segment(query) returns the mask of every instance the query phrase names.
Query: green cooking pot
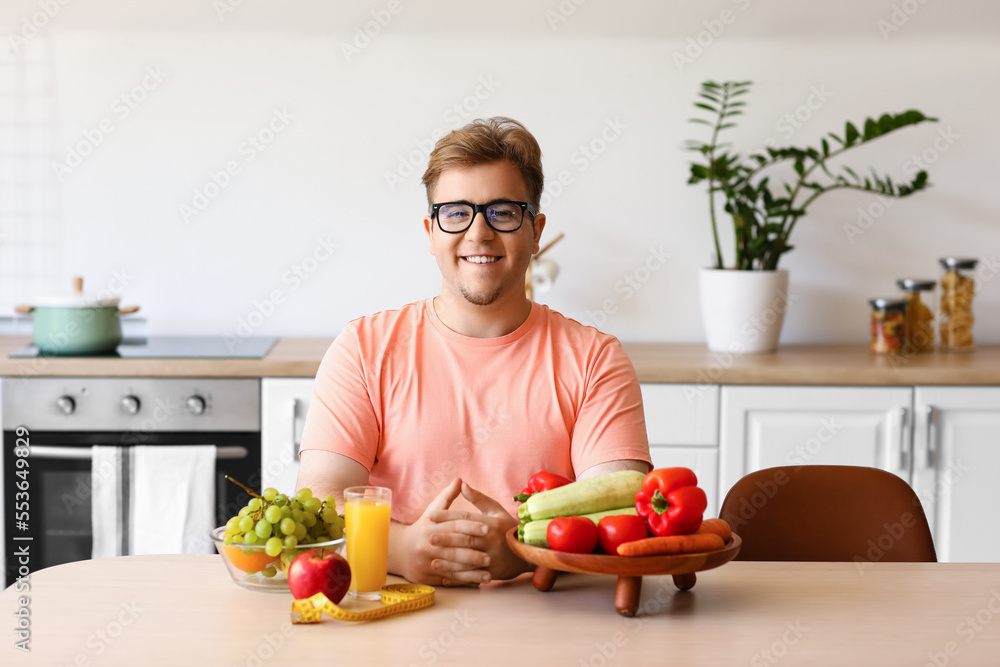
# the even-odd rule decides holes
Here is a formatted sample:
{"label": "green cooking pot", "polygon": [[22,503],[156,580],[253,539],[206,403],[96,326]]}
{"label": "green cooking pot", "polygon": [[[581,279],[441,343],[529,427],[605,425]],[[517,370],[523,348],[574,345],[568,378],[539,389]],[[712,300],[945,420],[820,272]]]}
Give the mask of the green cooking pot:
{"label": "green cooking pot", "polygon": [[33,341],[43,356],[76,356],[113,353],[122,340],[120,315],[136,312],[140,308],[136,306],[119,309],[118,297],[95,296],[82,294],[82,279],[75,279],[74,293],[68,296],[46,299],[33,306],[17,306],[15,310],[21,313],[30,313],[33,318]]}

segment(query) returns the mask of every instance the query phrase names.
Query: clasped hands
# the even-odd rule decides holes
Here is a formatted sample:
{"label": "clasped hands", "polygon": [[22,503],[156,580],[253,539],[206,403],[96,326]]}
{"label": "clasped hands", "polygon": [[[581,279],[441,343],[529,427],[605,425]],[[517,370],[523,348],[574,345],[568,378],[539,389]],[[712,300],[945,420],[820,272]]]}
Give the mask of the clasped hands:
{"label": "clasped hands", "polygon": [[[450,586],[476,585],[496,580],[510,579],[533,568],[512,553],[505,542],[505,533],[518,523],[497,501],[476,490],[457,477],[431,502],[417,521],[410,525],[394,524],[391,549],[393,558],[389,569],[415,583]],[[476,512],[450,509],[451,505],[461,495],[480,511]]]}

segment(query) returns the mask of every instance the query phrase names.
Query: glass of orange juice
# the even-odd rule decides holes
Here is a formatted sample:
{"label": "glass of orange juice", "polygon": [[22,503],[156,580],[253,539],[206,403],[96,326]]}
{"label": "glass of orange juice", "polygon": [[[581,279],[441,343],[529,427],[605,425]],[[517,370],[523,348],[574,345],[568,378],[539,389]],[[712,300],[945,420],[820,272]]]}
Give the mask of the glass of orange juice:
{"label": "glass of orange juice", "polygon": [[366,600],[381,600],[381,588],[386,583],[391,502],[391,490],[385,487],[369,486],[358,486],[344,489],[346,553],[352,576],[349,593],[353,597]]}

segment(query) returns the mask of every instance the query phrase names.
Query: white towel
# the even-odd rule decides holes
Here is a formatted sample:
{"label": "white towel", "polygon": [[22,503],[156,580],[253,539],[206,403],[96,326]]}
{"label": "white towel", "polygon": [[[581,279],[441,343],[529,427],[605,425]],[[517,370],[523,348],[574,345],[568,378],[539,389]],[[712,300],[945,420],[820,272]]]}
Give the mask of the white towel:
{"label": "white towel", "polygon": [[212,445],[189,446],[92,446],[92,500],[93,558],[129,555],[194,553],[215,553],[209,534],[215,526],[215,474],[216,448]]}
{"label": "white towel", "polygon": [[122,471],[122,448],[114,446],[93,446],[91,450],[92,458],[91,493],[92,527],[93,539],[92,558],[104,558],[123,555],[124,551],[123,538],[124,533],[122,491],[121,487]]}
{"label": "white towel", "polygon": [[188,446],[132,446],[129,525],[130,537],[129,553],[135,555],[193,553],[214,553],[215,549],[209,537],[210,532],[215,526],[215,479],[216,448],[213,444]]}

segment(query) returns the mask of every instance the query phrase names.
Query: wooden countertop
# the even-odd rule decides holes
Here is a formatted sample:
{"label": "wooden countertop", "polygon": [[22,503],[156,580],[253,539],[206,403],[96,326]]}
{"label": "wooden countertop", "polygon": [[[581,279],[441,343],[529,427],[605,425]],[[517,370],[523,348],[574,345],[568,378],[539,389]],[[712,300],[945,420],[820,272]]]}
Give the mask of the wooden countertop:
{"label": "wooden countertop", "polygon": [[326,617],[317,625],[290,625],[290,595],[249,592],[233,585],[218,556],[140,556],[71,563],[31,573],[28,607],[32,652],[15,650],[13,630],[19,603],[13,586],[0,593],[0,617],[4,626],[0,660],[3,665],[306,665],[311,664],[380,665],[730,665],[995,665],[1000,654],[1000,564],[870,563],[861,573],[853,563],[793,563],[735,562],[701,574],[696,586],[686,594],[676,590],[669,577],[645,577],[639,615],[627,620],[614,612],[614,577],[563,574],[549,593],[534,591],[526,577],[477,589],[437,589],[434,607],[373,622],[352,625]]}
{"label": "wooden countertop", "polygon": [[[709,351],[704,344],[652,343],[629,343],[624,344],[642,382],[713,384],[864,385],[1000,385],[1000,346],[985,346],[966,354],[937,352],[906,356],[874,355],[863,345],[784,345],[772,354],[733,355]],[[29,359],[9,358],[9,354],[30,342],[30,337],[0,337],[0,376],[63,376],[220,377],[314,377],[323,356],[332,341],[328,338],[280,338],[264,359],[127,359],[71,358]]]}

